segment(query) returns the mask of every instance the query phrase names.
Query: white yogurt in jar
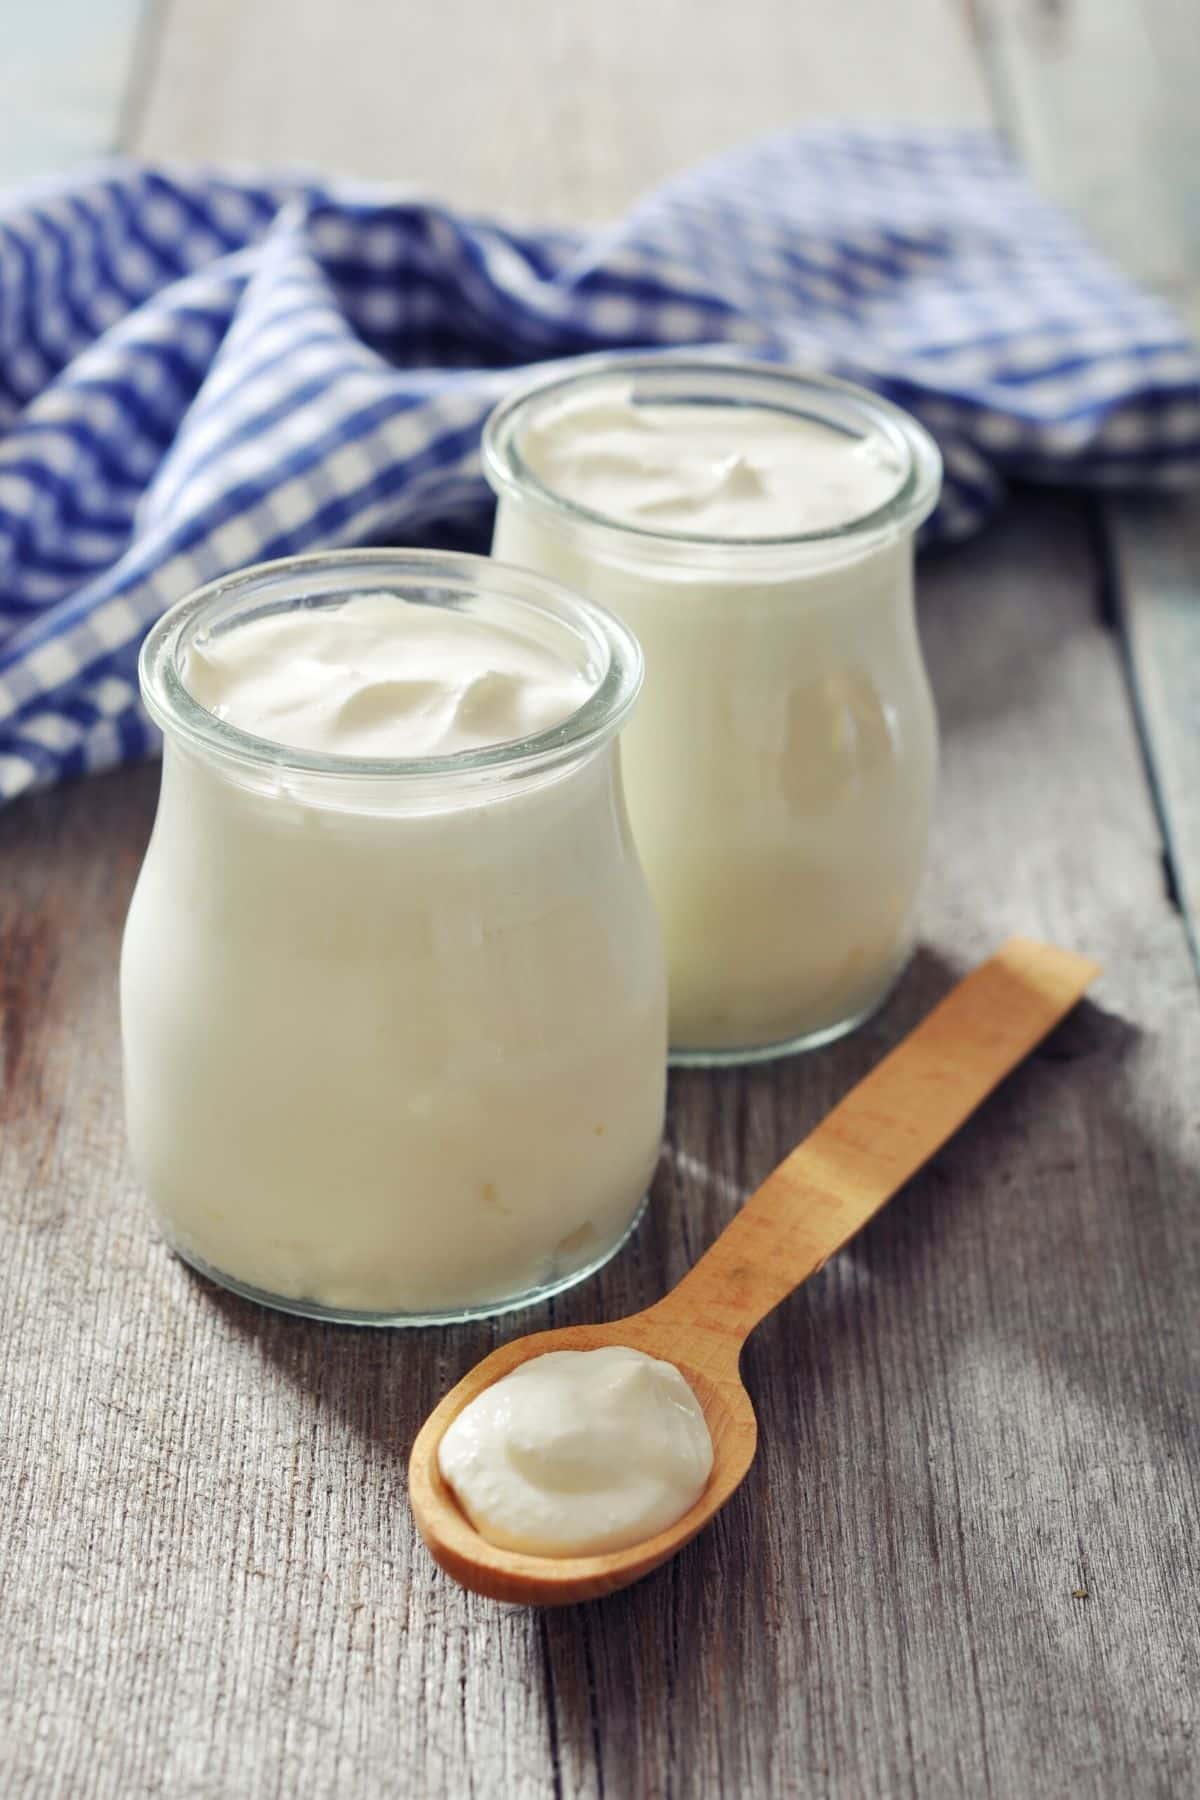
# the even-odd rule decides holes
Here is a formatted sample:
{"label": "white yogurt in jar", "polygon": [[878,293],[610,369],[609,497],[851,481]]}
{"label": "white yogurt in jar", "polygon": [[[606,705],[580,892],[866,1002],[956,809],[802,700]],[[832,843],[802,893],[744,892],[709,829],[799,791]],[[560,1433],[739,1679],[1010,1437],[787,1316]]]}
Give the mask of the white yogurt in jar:
{"label": "white yogurt in jar", "polygon": [[549,1352],[528,1361],[478,1395],[449,1426],[437,1451],[440,1470],[477,1532],[496,1547],[546,1557],[599,1554],[637,1545],[677,1522],[703,1493],[713,1466],[713,1446],[700,1403],[676,1366],[622,1345],[593,1350]]}
{"label": "white yogurt in jar", "polygon": [[523,461],[548,490],[578,506],[626,526],[728,540],[781,537],[828,530],[876,511],[894,495],[903,474],[895,448],[883,437],[839,435],[820,422],[761,407],[694,404],[635,404],[632,392],[591,399],[584,393],[546,406],[532,418],[519,443]]}
{"label": "white yogurt in jar", "polygon": [[288,746],[363,759],[405,759],[450,755],[529,737],[564,721],[587,700],[594,683],[541,642],[452,609],[427,606],[393,594],[352,595],[335,608],[309,608],[266,615],[188,647],[182,671],[185,686],[210,712],[246,732]]}
{"label": "white yogurt in jar", "polygon": [[499,497],[494,554],[555,576],[617,611],[642,641],[647,673],[643,704],[622,752],[633,829],[664,927],[669,971],[671,1048],[677,1060],[722,1061],[829,1040],[869,1013],[884,996],[909,954],[931,823],[937,757],[935,716],[917,641],[913,603],[913,533],[938,491],[938,453],[915,422],[861,391],[768,369],[656,359],[620,360],[533,388],[496,411],[485,439],[485,462]]}
{"label": "white yogurt in jar", "polygon": [[276,566],[187,604],[155,629],[142,666],[148,702],[165,729],[163,787],[154,834],[129,914],[121,972],[127,1115],[134,1161],[170,1240],[187,1258],[226,1281],[296,1309],[399,1322],[497,1309],[563,1284],[611,1254],[635,1217],[658,1154],[664,1098],[665,1003],[659,933],[626,825],[614,736],[637,690],[636,648],[617,626],[546,584],[479,559],[349,552]]}

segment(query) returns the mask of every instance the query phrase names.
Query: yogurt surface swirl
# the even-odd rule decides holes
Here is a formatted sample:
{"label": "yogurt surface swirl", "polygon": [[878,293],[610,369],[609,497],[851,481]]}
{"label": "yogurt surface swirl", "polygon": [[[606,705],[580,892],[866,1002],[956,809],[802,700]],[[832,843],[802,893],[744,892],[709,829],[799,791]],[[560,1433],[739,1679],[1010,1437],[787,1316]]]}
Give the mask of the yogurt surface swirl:
{"label": "yogurt surface swirl", "polygon": [[874,512],[894,495],[904,474],[894,449],[882,435],[855,436],[795,413],[763,406],[692,403],[635,403],[631,397],[583,394],[544,405],[534,413],[520,439],[523,462],[552,493],[618,523],[647,530],[729,539],[784,537],[833,529]]}
{"label": "yogurt surface swirl", "polygon": [[192,643],[187,654],[183,680],[191,693],[207,710],[256,735],[291,747],[367,759],[445,756],[526,738],[564,721],[588,699],[593,685],[582,669],[570,665],[546,644],[453,608],[426,604],[385,593],[355,595],[341,603],[264,615]]}
{"label": "yogurt surface swirl", "polygon": [[[629,636],[562,588],[483,559],[385,551],[287,560],[213,586],[158,622],[143,657],[143,692],[165,735],[162,786],[154,832],[130,908],[121,966],[125,1089],[130,1151],[170,1244],[209,1276],[271,1305],[363,1323],[423,1324],[508,1308],[580,1278],[616,1250],[637,1215],[659,1154],[665,1081],[665,999],[660,938],[622,803],[616,732],[637,690],[641,661]],[[485,771],[455,759],[476,746]]]}
{"label": "yogurt surface swirl", "polygon": [[908,957],[929,838],[937,758],[936,724],[912,606],[915,532],[937,495],[941,459],[918,422],[864,390],[778,366],[654,356],[595,358],[574,374],[534,383],[498,407],[484,436],[484,464],[498,499],[494,555],[559,580],[622,617],[644,649],[644,701],[621,746],[630,821],[664,928],[669,970],[671,1047],[676,1061],[735,1061],[828,1042],[879,1006]]}

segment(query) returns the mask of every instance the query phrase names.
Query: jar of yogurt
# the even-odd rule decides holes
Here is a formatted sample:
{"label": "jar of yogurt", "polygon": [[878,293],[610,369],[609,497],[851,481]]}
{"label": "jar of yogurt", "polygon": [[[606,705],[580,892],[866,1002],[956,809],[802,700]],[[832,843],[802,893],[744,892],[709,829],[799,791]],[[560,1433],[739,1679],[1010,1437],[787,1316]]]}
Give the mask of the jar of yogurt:
{"label": "jar of yogurt", "polygon": [[742,1062],[824,1043],[849,1030],[879,1006],[909,956],[930,831],[937,758],[936,719],[916,633],[913,590],[914,536],[940,491],[941,460],[929,435],[899,408],[848,384],[761,365],[660,356],[593,359],[528,385],[493,412],[483,439],[486,474],[499,500],[493,554],[564,581],[619,614],[642,641],[647,691],[622,749],[632,825],[664,928],[668,961],[672,1060],[682,1063]]}
{"label": "jar of yogurt", "polygon": [[639,647],[619,621],[548,580],[483,558],[373,550],[309,556],[263,566],[207,587],[169,612],[148,637],[140,665],[145,703],[165,734],[158,818],[128,916],[121,967],[127,1125],[135,1164],[168,1240],[189,1263],[235,1291],[289,1311],[365,1324],[426,1324],[511,1309],[576,1282],[610,1257],[636,1221],[659,1151],[665,1091],[665,976],[658,924],[628,828],[616,743],[642,683]]}

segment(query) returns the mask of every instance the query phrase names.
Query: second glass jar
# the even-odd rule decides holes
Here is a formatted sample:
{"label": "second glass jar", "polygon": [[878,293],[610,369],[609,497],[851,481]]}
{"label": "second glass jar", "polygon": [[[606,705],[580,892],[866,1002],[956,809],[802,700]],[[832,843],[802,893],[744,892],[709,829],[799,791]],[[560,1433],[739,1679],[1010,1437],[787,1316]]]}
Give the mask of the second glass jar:
{"label": "second glass jar", "polygon": [[[702,1064],[746,1061],[829,1042],[867,1017],[885,997],[912,951],[915,906],[926,863],[937,763],[936,720],[916,631],[913,584],[915,532],[937,500],[941,470],[937,448],[917,421],[863,389],[760,365],[656,356],[591,359],[566,376],[538,379],[499,406],[484,433],[484,468],[499,500],[493,554],[556,577],[620,615],[643,644],[647,676],[642,704],[621,748],[633,830],[665,930],[672,1061]],[[782,537],[709,537],[632,525],[574,503],[545,484],[522,456],[522,438],[548,410],[579,402],[626,407],[750,408],[828,429],[832,441],[880,444],[896,479],[885,504],[829,528]]]}

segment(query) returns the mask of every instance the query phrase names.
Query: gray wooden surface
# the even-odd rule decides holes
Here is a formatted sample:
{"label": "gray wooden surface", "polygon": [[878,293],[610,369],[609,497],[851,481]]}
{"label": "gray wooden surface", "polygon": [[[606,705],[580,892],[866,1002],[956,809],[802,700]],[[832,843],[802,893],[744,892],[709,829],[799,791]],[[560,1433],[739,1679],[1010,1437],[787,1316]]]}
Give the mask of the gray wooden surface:
{"label": "gray wooden surface", "polygon": [[58,173],[111,150],[123,127],[123,111],[145,43],[138,31],[144,17],[142,0],[54,0],[50,5],[23,0],[0,0],[0,184],[13,184]]}
{"label": "gray wooden surface", "polygon": [[[1164,871],[1164,845],[1117,629],[1138,585],[1188,606],[1176,532],[1143,520],[1148,562],[1110,556],[1111,512],[1065,497],[1021,502],[975,543],[923,565],[921,620],[944,730],[945,776],[921,953],[885,1015],[843,1046],[755,1072],[673,1076],[669,1133],[649,1215],[631,1248],[595,1283],[514,1325],[388,1337],[286,1321],[214,1293],[168,1258],[150,1236],[123,1154],[114,973],[120,923],[154,809],[155,771],[125,771],[0,813],[0,1320],[0,1791],[6,1795],[535,1796],[1185,1795],[1196,1791],[1198,1380],[1200,1053],[1195,972]],[[745,1356],[763,1433],[759,1464],[716,1528],[643,1586],[591,1608],[541,1617],[463,1596],[415,1544],[403,1494],[406,1451],[424,1410],[502,1331],[632,1309],[675,1280],[764,1172],[941,992],[955,971],[1012,930],[1042,933],[1099,956],[1108,973],[1086,1005],[866,1235],[765,1324]],[[568,216],[622,205],[644,180],[758,126],[821,110],[981,118],[997,89],[998,34],[1071,12],[988,15],[939,5],[748,6],[613,8],[586,19],[563,7],[330,8],[325,0],[173,0],[128,113],[144,150],[315,159],[432,185],[458,199]]]}
{"label": "gray wooden surface", "polygon": [[[1200,335],[1200,108],[1200,17],[1192,0],[1092,0],[1092,4],[1024,4],[1019,0],[974,0],[995,111],[1045,191],[1079,213],[1099,242],[1131,272],[1167,294]],[[1194,958],[1200,971],[1200,512],[1194,496],[1173,502],[1116,501],[1105,508],[1100,522],[1116,624],[1122,635],[1174,892],[1188,923]]]}
{"label": "gray wooden surface", "polygon": [[479,0],[356,0],[352,8],[321,0],[172,0],[166,8],[153,68],[136,106],[137,147],[159,153],[298,162],[417,185],[458,203],[556,219],[601,218],[626,206],[647,186],[676,169],[754,134],[828,109],[957,121],[984,116],[987,100],[957,0],[904,0],[905,21],[890,18],[891,0],[744,0],[734,12],[729,0],[619,0],[607,6],[524,0],[506,5]]}

